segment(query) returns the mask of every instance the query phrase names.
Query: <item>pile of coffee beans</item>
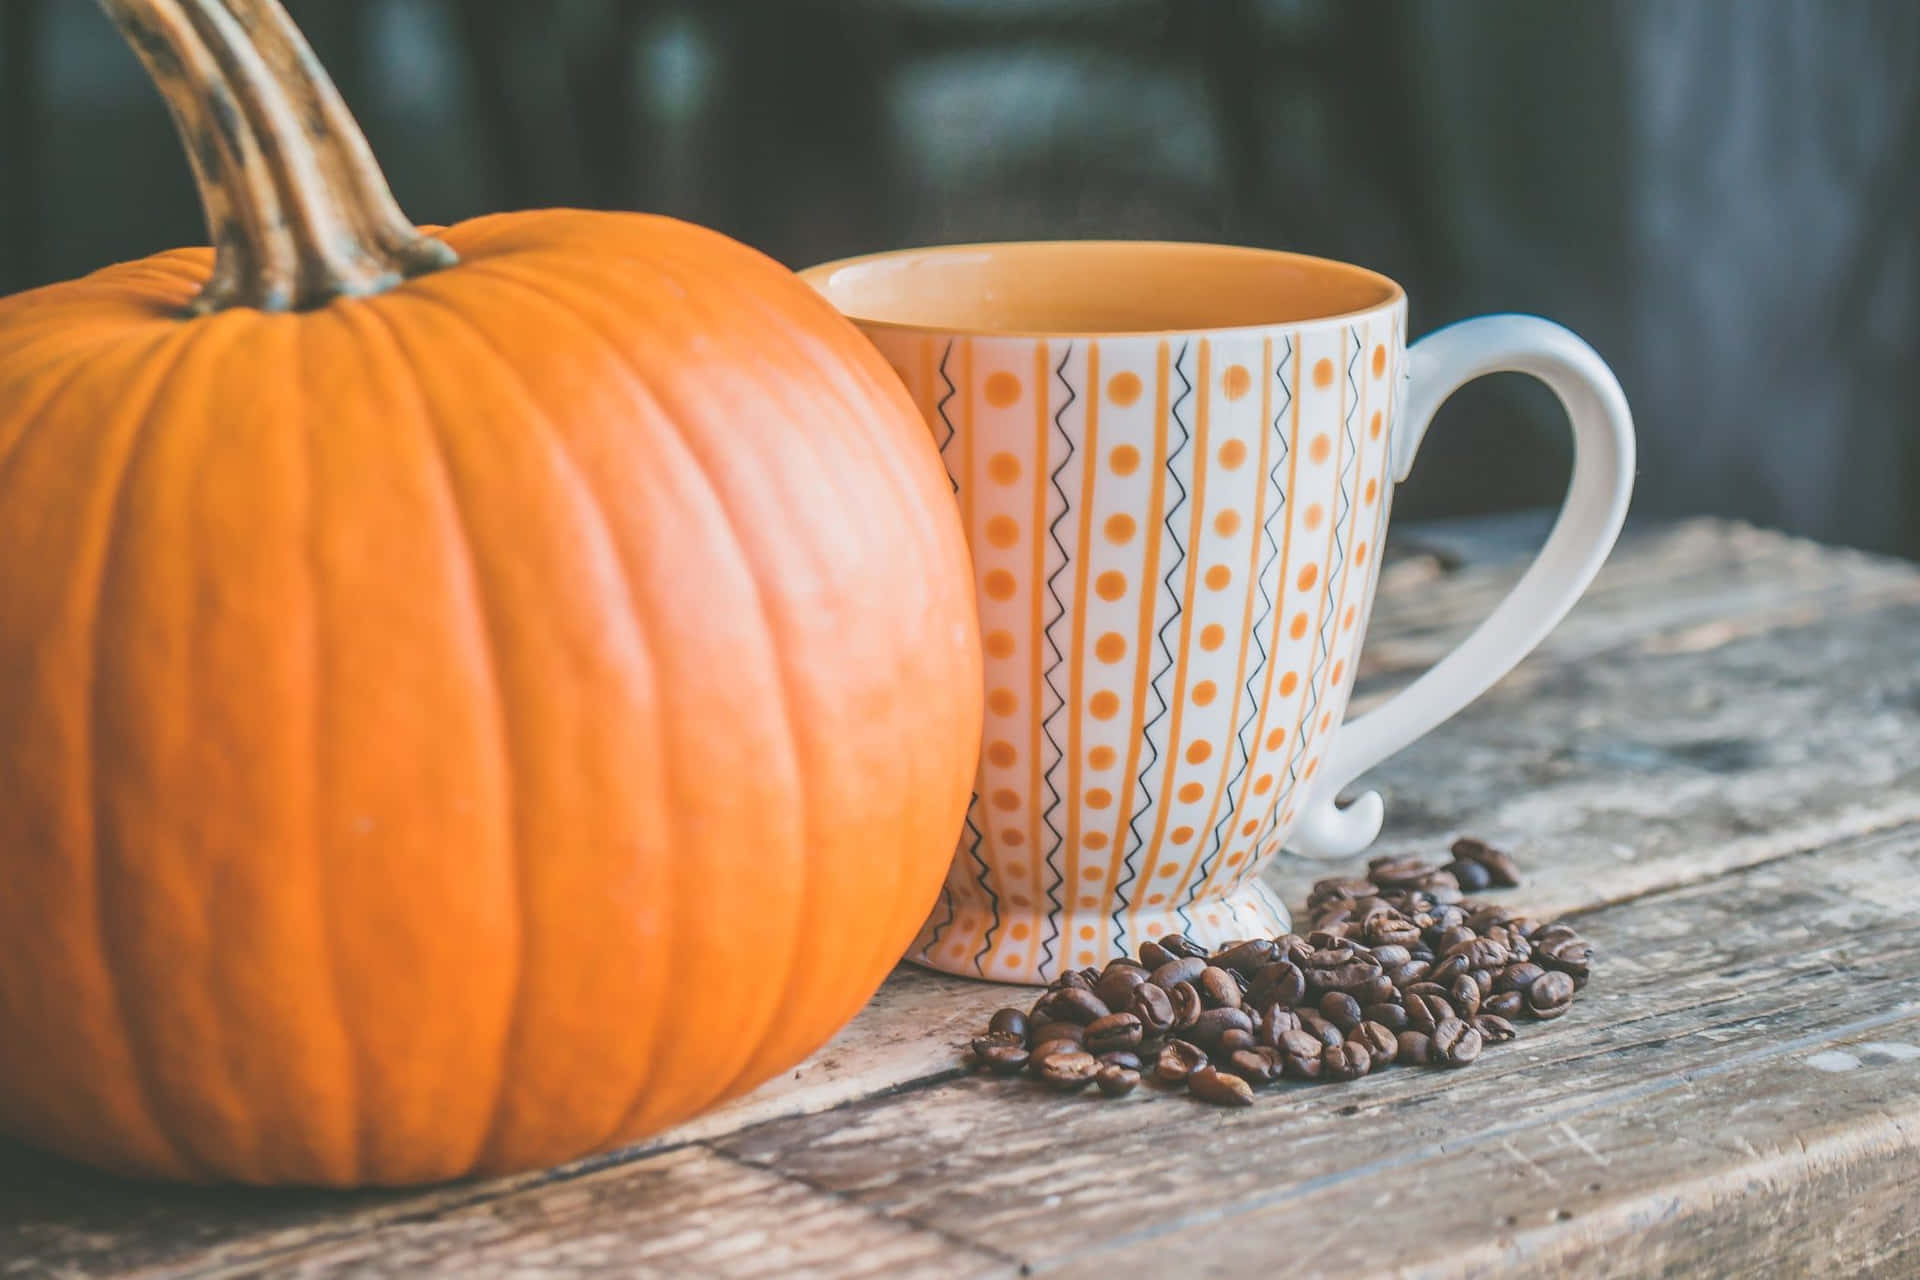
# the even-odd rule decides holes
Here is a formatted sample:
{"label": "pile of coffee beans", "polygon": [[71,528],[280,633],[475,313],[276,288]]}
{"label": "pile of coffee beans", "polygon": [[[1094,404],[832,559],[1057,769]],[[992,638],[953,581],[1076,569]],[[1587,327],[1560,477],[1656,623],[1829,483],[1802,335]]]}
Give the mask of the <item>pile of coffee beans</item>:
{"label": "pile of coffee beans", "polygon": [[1590,974],[1591,948],[1567,924],[1544,924],[1464,895],[1520,883],[1514,859],[1476,839],[1461,839],[1444,867],[1413,859],[1375,858],[1364,879],[1326,879],[1315,884],[1301,916],[1311,922],[1307,933],[1233,942],[1210,952],[1181,935],[1143,942],[1137,956],[1065,974],[1027,1011],[1002,1008],[970,1046],[975,1063],[997,1076],[1027,1074],[1048,1088],[1072,1094],[1093,1086],[1106,1097],[1126,1096],[1147,1079],[1217,1105],[1250,1106],[1256,1088],[1278,1081],[1352,1081],[1393,1063],[1452,1069],[1473,1063],[1486,1045],[1514,1039],[1516,1018],[1551,1019],[1564,1014]]}

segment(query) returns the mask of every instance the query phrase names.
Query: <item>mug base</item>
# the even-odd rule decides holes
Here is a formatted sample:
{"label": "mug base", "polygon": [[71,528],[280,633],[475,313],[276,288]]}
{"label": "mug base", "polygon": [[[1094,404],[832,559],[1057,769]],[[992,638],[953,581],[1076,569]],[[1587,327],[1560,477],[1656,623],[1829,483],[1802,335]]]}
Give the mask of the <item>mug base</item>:
{"label": "mug base", "polygon": [[1050,983],[1068,969],[1103,966],[1115,957],[1137,955],[1138,942],[1181,933],[1210,950],[1228,941],[1279,936],[1291,929],[1290,915],[1277,894],[1258,879],[1251,879],[1219,897],[1203,898],[1181,907],[1149,909],[1091,920],[1082,915],[1069,920],[1044,911],[995,910],[993,904],[955,900],[947,887],[904,960],[936,971],[999,982],[1032,985]]}

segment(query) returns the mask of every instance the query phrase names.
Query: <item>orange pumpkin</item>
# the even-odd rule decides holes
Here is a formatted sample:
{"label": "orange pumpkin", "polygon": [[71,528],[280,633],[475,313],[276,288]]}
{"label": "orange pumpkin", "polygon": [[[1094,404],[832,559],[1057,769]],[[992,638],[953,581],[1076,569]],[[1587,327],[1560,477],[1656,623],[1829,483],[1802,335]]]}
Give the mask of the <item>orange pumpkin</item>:
{"label": "orange pumpkin", "polygon": [[908,396],[857,332],[779,265],[715,233],[658,217],[553,210],[482,218],[430,238],[403,221],[343,105],[275,0],[105,0],[174,110],[199,177],[217,251],[171,252],[0,301],[0,1130],[72,1158],[143,1176],[264,1183],[402,1184],[547,1164],[655,1131],[788,1068],[828,1038],[876,989],[935,897],[963,815],[979,735],[980,671],[968,562],[947,482]]}

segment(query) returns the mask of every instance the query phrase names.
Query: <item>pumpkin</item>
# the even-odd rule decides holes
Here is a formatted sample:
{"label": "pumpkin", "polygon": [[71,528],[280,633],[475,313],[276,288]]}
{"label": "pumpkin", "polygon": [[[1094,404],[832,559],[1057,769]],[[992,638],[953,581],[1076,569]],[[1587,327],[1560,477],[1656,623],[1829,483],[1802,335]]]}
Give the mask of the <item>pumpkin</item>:
{"label": "pumpkin", "polygon": [[660,217],[560,210],[489,216],[430,235],[404,220],[336,92],[276,0],[105,0],[181,126],[215,248],[170,252],[0,301],[0,1132],[71,1158],[138,1176],[270,1184],[406,1184],[541,1166],[646,1135],[793,1066],[856,1013],[899,957],[935,896],[964,816],[980,729],[980,662],[967,556],[947,481],[908,394],[857,332],[790,272],[719,234]]}

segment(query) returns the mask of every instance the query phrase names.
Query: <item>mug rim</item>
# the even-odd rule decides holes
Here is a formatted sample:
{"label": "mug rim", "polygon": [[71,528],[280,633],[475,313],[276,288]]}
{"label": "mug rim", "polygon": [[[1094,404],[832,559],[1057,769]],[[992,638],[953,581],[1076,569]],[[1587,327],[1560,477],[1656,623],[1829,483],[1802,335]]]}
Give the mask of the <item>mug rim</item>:
{"label": "mug rim", "polygon": [[[1162,339],[1183,335],[1251,333],[1348,321],[1405,305],[1406,292],[1389,276],[1355,264],[1322,256],[1256,246],[1199,241],[1102,239],[1042,239],[953,243],[884,250],[826,261],[798,270],[795,274],[850,321],[865,329],[925,335],[945,335],[982,339],[1085,339],[1089,340]],[[836,272],[882,262],[933,259],[995,251],[1072,253],[1092,250],[1104,252],[1142,250],[1219,257],[1232,257],[1307,267],[1379,290],[1379,296],[1365,305],[1344,310],[1251,323],[1153,328],[1051,328],[932,323],[881,318],[841,307],[828,288]]]}

